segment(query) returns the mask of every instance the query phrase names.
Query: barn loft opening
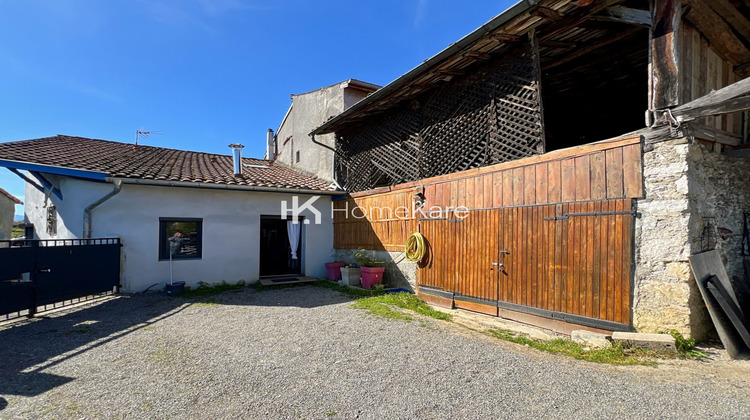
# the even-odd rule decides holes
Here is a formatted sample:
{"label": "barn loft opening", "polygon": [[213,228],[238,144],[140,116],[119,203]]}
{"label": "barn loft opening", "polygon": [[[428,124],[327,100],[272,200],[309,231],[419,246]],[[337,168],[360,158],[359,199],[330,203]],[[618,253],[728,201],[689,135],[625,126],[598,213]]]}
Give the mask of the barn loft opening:
{"label": "barn loft opening", "polygon": [[648,104],[648,56],[649,32],[647,28],[625,23],[589,20],[558,36],[539,40],[541,79],[546,147],[547,152],[615,137],[645,127],[644,117]]}

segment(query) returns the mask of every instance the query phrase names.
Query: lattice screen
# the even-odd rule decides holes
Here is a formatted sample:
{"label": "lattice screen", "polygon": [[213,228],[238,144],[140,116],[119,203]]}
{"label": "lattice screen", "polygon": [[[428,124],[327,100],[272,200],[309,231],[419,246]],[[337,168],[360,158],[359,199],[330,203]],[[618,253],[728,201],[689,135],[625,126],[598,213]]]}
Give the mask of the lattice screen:
{"label": "lattice screen", "polygon": [[543,152],[543,141],[540,102],[535,62],[529,48],[524,47],[474,71],[470,75],[428,92],[417,99],[372,119],[364,125],[337,132],[337,180],[347,191],[354,192],[386,185],[391,185],[522,158]]}

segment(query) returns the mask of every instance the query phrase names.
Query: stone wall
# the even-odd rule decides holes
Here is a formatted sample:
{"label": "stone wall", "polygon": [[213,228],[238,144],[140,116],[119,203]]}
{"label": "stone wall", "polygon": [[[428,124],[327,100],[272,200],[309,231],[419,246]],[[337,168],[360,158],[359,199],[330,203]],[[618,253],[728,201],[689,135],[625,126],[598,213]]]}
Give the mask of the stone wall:
{"label": "stone wall", "polygon": [[[417,268],[416,263],[406,260],[404,252],[379,251],[367,250],[367,253],[377,260],[386,262],[386,269],[384,273],[384,284],[390,288],[403,288],[414,291],[416,290],[416,280]],[[347,249],[336,249],[334,253],[335,260],[350,263],[357,263],[354,255],[359,250]]]}
{"label": "stone wall", "polygon": [[722,253],[730,276],[741,276],[741,261],[742,211],[750,211],[750,191],[747,180],[750,164],[747,159],[731,158],[708,150],[699,142],[690,142],[685,138],[656,144],[644,153],[644,175],[645,199],[639,200],[637,205],[635,274],[633,294],[633,327],[640,332],[658,332],[674,329],[700,340],[712,332],[713,328],[689,266],[688,257],[693,254],[716,248]]}

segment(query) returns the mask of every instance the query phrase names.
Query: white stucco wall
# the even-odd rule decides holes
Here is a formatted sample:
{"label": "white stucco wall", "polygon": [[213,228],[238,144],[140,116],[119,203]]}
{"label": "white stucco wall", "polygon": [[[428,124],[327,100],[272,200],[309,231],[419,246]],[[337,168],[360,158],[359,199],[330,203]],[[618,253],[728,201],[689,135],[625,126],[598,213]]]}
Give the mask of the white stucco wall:
{"label": "white stucco wall", "polygon": [[[202,258],[198,260],[174,260],[174,281],[183,281],[194,286],[200,281],[208,283],[255,282],[259,277],[260,235],[260,215],[280,215],[281,200],[287,200],[291,206],[292,194],[133,185],[124,184],[120,193],[94,210],[92,218],[92,237],[120,237],[123,243],[122,285],[125,292],[139,292],[157,282],[161,288],[169,279],[169,262],[158,260],[159,218],[202,218],[203,226]],[[303,226],[301,260],[304,274],[313,277],[326,277],[324,263],[330,260],[333,248],[333,232],[330,196],[320,196],[313,206],[321,213],[321,225],[314,225],[314,213],[306,210],[300,214],[312,222]],[[78,238],[82,237],[84,208],[112,190],[112,184],[67,179],[60,182],[64,201],[51,197],[58,210],[58,238]],[[40,239],[47,238],[43,194],[32,188],[27,188],[27,218],[35,226]],[[312,196],[300,194],[299,201],[303,203]]]}
{"label": "white stucco wall", "polygon": [[[334,154],[332,150],[312,142],[309,133],[331,118],[339,114],[366,96],[370,91],[352,87],[345,82],[302,94],[292,96],[292,106],[288,116],[276,133],[278,153],[277,161],[295,169],[328,181],[333,181],[333,164]],[[335,147],[335,136],[330,134],[316,136],[316,141],[331,147]],[[296,154],[300,151],[300,161],[296,162]]]}

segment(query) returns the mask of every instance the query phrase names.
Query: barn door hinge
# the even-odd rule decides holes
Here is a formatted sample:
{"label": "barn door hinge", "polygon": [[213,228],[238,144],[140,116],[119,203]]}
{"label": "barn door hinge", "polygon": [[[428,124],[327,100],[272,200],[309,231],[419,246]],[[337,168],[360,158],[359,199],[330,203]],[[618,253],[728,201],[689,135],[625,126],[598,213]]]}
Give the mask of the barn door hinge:
{"label": "barn door hinge", "polygon": [[630,211],[606,212],[577,213],[573,213],[565,214],[561,216],[547,217],[542,220],[566,220],[571,217],[584,216],[596,216],[619,215],[637,215],[635,210]]}

